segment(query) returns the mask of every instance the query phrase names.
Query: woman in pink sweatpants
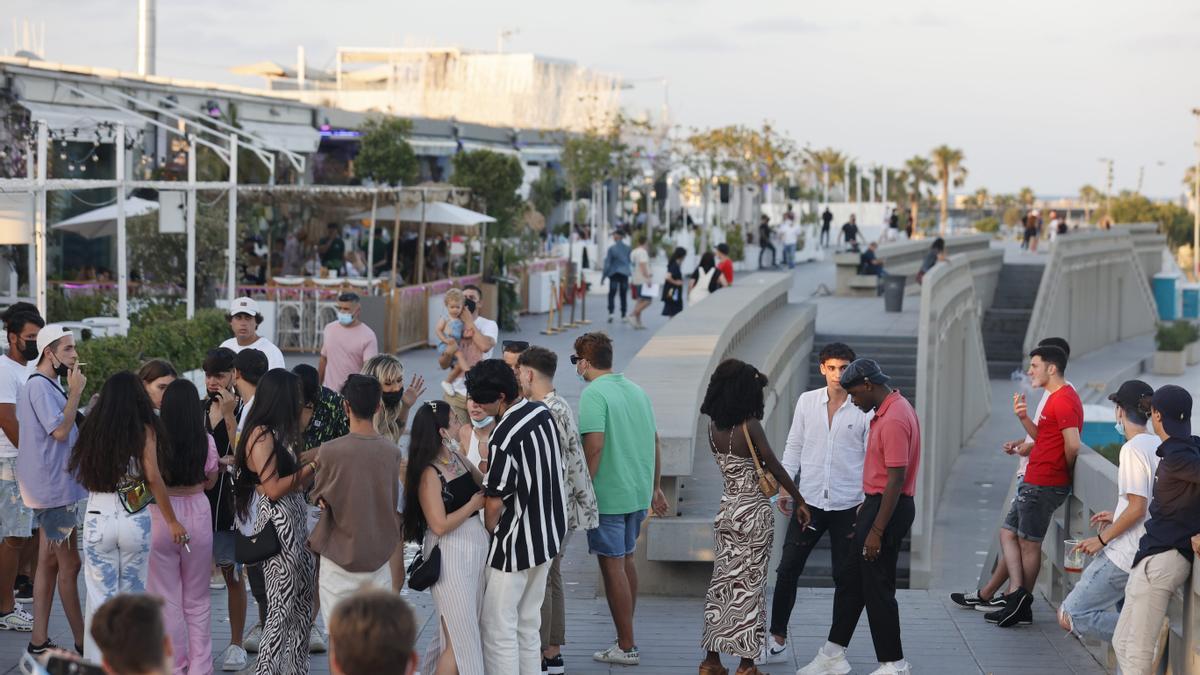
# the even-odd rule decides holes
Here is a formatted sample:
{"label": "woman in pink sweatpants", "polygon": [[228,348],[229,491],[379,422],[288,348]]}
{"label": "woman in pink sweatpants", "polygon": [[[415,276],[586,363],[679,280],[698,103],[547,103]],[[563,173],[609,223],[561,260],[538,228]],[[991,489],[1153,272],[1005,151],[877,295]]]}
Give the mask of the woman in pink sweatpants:
{"label": "woman in pink sweatpants", "polygon": [[210,504],[203,490],[215,483],[219,465],[215,442],[204,428],[204,415],[197,390],[189,381],[180,379],[168,386],[162,400],[161,417],[167,432],[159,444],[159,465],[177,519],[187,529],[190,539],[182,545],[175,543],[157,505],[151,505],[152,525],[148,583],[147,590],[165,600],[163,610],[165,626],[174,646],[174,674],[207,675],[213,672],[211,651],[209,586],[213,542]]}

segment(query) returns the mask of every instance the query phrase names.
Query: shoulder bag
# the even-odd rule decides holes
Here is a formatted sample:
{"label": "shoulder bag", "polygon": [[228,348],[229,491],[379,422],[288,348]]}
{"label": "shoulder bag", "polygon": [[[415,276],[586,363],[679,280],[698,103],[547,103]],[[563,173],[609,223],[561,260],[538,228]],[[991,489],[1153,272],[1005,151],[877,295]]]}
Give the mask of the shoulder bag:
{"label": "shoulder bag", "polygon": [[748,431],[746,424],[744,422],[742,426],[744,436],[753,460],[758,479],[759,487],[763,495],[769,497],[774,496],[778,493],[779,487],[777,479],[763,468],[754,444]]}
{"label": "shoulder bag", "polygon": [[246,535],[238,531],[235,536],[235,562],[242,564],[254,564],[259,563],[280,553],[281,547],[276,527],[273,521],[268,519],[264,527],[257,533],[250,535]]}
{"label": "shoulder bag", "polygon": [[127,513],[136,514],[155,501],[153,496],[145,479],[137,479],[117,488],[117,493],[119,501]]}
{"label": "shoulder bag", "polygon": [[440,545],[435,544],[426,558],[420,551],[410,564],[407,570],[409,588],[418,591],[425,591],[438,581],[440,577],[441,558]]}

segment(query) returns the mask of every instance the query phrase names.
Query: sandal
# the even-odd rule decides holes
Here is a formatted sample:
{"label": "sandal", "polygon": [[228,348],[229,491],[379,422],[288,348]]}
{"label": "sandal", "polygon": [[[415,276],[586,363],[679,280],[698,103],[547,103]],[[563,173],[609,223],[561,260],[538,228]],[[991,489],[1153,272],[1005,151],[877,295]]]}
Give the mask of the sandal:
{"label": "sandal", "polygon": [[699,675],[728,675],[728,669],[721,665],[715,665],[704,663],[699,665]]}
{"label": "sandal", "polygon": [[735,675],[768,675],[759,671],[756,665],[755,665],[746,670],[737,670]]}

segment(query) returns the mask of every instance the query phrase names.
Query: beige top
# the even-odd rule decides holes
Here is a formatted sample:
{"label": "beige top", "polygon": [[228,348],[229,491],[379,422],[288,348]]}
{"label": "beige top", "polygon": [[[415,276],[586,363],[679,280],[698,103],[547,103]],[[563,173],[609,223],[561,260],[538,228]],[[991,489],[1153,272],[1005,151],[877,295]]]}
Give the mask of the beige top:
{"label": "beige top", "polygon": [[352,433],[321,445],[318,451],[318,469],[309,498],[313,503],[323,505],[321,516],[309,539],[310,548],[319,555],[330,560],[349,572],[375,572],[385,565],[400,541],[397,513],[401,453],[399,447],[380,435],[366,436]]}

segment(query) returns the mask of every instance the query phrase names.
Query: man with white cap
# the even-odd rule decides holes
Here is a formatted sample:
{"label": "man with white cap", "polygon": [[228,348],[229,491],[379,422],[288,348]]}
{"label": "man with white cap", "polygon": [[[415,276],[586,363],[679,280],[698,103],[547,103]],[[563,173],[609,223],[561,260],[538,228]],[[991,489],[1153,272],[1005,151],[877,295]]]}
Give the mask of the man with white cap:
{"label": "man with white cap", "polygon": [[236,353],[248,348],[256,349],[267,355],[268,369],[286,368],[282,352],[268,338],[257,335],[257,329],[264,319],[255,300],[248,297],[239,297],[232,302],[227,318],[234,336],[223,342],[220,347],[228,348]]}
{"label": "man with white cap", "polygon": [[[36,370],[29,378],[17,404],[19,435],[16,474],[23,502],[34,511],[34,525],[40,529],[40,551],[34,587],[34,624],[28,651],[36,655],[54,647],[48,637],[48,621],[57,581],[62,605],[79,652],[84,638],[83,621],[77,585],[81,562],[74,534],[80,529],[87,492],[67,469],[72,447],[78,435],[77,413],[87,380],[79,367],[74,338],[70,330],[54,324],[42,328],[37,337],[38,358]],[[65,392],[58,382],[64,375],[67,385]]]}

